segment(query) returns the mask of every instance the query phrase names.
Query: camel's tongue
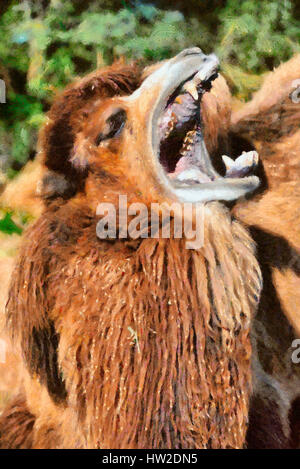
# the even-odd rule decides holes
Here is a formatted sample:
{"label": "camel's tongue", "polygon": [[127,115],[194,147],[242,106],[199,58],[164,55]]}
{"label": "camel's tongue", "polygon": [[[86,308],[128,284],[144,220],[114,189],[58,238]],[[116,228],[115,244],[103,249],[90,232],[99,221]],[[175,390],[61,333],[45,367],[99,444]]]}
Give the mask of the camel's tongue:
{"label": "camel's tongue", "polygon": [[170,174],[170,177],[182,182],[193,183],[201,183],[210,182],[211,180],[208,175],[202,172],[197,166],[191,165],[187,157],[183,157],[179,162],[176,169],[175,173]]}

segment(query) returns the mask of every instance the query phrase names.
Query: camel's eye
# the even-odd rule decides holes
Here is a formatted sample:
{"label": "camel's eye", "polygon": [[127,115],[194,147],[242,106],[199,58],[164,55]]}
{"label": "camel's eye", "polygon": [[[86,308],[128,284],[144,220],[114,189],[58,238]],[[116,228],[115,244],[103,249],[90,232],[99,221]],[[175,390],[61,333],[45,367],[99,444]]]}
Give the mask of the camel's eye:
{"label": "camel's eye", "polygon": [[105,123],[105,125],[103,131],[99,133],[96,139],[96,145],[99,145],[102,141],[110,139],[119,135],[126,121],[126,112],[122,109],[119,108],[112,113],[108,118]]}

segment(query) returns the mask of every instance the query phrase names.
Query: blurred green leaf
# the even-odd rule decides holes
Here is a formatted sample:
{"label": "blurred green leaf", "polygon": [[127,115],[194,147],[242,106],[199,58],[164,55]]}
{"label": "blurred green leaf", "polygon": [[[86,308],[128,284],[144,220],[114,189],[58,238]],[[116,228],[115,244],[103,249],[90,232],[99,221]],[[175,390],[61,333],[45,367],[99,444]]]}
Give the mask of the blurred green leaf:
{"label": "blurred green leaf", "polygon": [[8,211],[0,221],[0,231],[6,234],[10,235],[14,233],[21,235],[23,230],[13,221],[11,217],[13,215],[10,213]]}

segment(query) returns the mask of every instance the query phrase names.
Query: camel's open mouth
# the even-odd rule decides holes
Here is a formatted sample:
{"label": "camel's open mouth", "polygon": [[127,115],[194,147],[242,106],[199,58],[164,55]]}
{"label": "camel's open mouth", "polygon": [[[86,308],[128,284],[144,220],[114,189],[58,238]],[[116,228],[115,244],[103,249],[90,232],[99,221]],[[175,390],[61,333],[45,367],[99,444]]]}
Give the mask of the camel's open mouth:
{"label": "camel's open mouth", "polygon": [[159,153],[159,161],[170,178],[189,184],[207,182],[215,180],[218,176],[212,167],[209,159],[203,151],[202,144],[203,140],[201,116],[201,107],[200,107],[202,95],[211,88],[211,81],[217,77],[216,70],[212,69],[210,77],[202,81],[199,75],[201,72],[196,73],[192,78],[187,80],[179,86],[176,90],[169,98],[166,106],[158,121],[158,127],[160,144]]}
{"label": "camel's open mouth", "polygon": [[[258,156],[256,152],[244,153],[234,161],[227,156],[223,156],[223,161],[226,167],[226,173],[224,177],[218,174],[211,162],[203,137],[203,125],[201,113],[201,100],[204,93],[210,90],[213,80],[217,77],[219,63],[217,57],[213,54],[206,56],[198,49],[188,49],[173,59],[167,71],[173,75],[169,79],[171,84],[168,89],[168,76],[163,86],[164,90],[154,115],[153,127],[154,133],[154,150],[163,174],[164,185],[182,201],[188,201],[192,202],[214,200],[233,200],[256,188],[260,182],[256,176],[248,176],[258,163]],[[180,76],[189,77],[180,82]],[[190,67],[191,75],[187,74]],[[178,80],[174,75],[178,74]]]}

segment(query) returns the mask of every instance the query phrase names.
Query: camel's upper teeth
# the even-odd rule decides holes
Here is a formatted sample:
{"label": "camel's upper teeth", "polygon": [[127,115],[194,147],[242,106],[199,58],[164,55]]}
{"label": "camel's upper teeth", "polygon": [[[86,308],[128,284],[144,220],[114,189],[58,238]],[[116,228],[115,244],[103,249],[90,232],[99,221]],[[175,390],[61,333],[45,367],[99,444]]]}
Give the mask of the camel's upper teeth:
{"label": "camel's upper teeth", "polygon": [[198,89],[197,89],[203,80],[201,77],[202,76],[201,72],[198,72],[192,79],[184,84],[182,88],[185,91],[191,94],[195,101],[199,100],[198,99]]}
{"label": "camel's upper teeth", "polygon": [[196,83],[192,80],[188,82],[186,82],[183,86],[183,91],[185,91],[191,94],[191,95],[194,99],[196,102],[198,99],[198,93]]}
{"label": "camel's upper teeth", "polygon": [[217,70],[219,64],[218,60],[214,54],[212,54],[209,59],[201,68],[192,79],[184,84],[182,88],[185,91],[191,94],[193,98],[197,101],[198,99],[198,89],[202,82],[208,81]]}

